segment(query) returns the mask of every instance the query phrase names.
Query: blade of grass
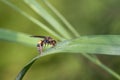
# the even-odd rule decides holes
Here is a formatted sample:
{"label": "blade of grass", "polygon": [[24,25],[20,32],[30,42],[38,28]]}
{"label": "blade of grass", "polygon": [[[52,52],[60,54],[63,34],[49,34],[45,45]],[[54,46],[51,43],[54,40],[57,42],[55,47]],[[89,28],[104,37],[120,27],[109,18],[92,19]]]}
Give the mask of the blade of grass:
{"label": "blade of grass", "polygon": [[[25,66],[19,74],[17,78],[15,79],[17,80],[21,80],[25,74],[31,66],[35,61],[36,60],[41,57],[47,55],[63,52],[77,53],[78,52],[87,52],[85,51],[84,51],[84,47],[87,46],[86,44],[91,44],[91,46],[87,47],[90,49],[88,51],[87,49],[86,49],[88,53],[96,54],[100,53],[98,54],[114,55],[120,55],[120,42],[119,44],[120,40],[120,36],[118,35],[111,35],[107,36],[103,35],[104,36],[100,35],[102,36],[85,36],[75,39],[61,42],[56,45],[56,47],[52,48],[49,49],[44,52],[43,54],[36,57]],[[20,33],[13,32],[8,30],[0,29],[0,40],[5,40],[15,42],[21,43],[26,45],[26,44],[28,45],[35,46],[37,41],[37,39],[31,38],[27,35]],[[84,53],[85,54],[81,54],[83,55],[89,59],[91,61],[98,65],[111,74],[118,79],[120,79],[120,76],[116,73],[107,67],[98,60],[97,60],[89,55]],[[68,47],[73,45],[74,45],[78,46],[74,48],[79,48],[75,50],[74,49],[72,46],[68,51]],[[105,46],[110,46],[110,50],[113,50],[113,51],[110,51],[106,49],[103,49],[107,47],[104,47]],[[94,47],[93,43],[94,44],[99,45],[103,45],[103,47],[104,48],[102,48],[98,46]],[[115,50],[114,51],[114,46],[116,48],[117,46],[118,50]],[[81,45],[79,44],[85,44],[85,45],[86,46]],[[90,50],[91,48],[92,49],[92,53],[91,50]],[[84,46],[82,47],[80,46]],[[93,51],[94,49],[94,53]],[[101,51],[102,49],[102,53]],[[97,48],[99,49],[96,49]]]}
{"label": "blade of grass", "polygon": [[[83,52],[85,52],[84,54],[82,53],[81,54],[83,55],[91,61],[99,66],[106,71],[110,73],[109,74],[113,75],[113,76],[119,80],[120,79],[120,75],[116,73],[112,70],[103,64],[94,56],[94,59],[93,56],[89,55],[88,56],[89,52],[91,55],[91,51],[88,51],[88,54],[85,54],[86,53],[87,52],[83,50],[83,51],[82,50],[83,48],[84,50],[84,46],[82,44],[81,46],[83,46],[82,49],[80,49],[80,47],[79,47],[81,43],[86,45],[85,46],[87,46],[86,43],[83,42],[87,42],[87,44],[91,44],[91,46],[89,46],[89,50],[91,47],[92,51],[93,51],[94,48],[94,52],[92,52],[92,54],[96,54],[100,53],[98,54],[114,55],[120,55],[120,53],[118,54],[109,53],[109,51],[106,49],[103,48],[105,47],[102,48],[98,46],[99,47],[93,47],[95,46],[93,44],[99,45],[103,45],[103,46],[107,45],[108,47],[108,45],[112,47],[113,48],[117,46],[119,49],[119,51],[114,51],[114,49],[111,50],[113,50],[112,52],[116,53],[120,52],[120,42],[119,44],[120,40],[120,36],[118,35],[103,36],[105,35],[101,36],[88,36],[82,37],[82,36],[79,38],[67,41],[63,41],[59,43],[53,48],[47,49],[49,50],[44,51],[42,55],[39,55],[33,59],[33,60],[29,62],[30,63],[26,65],[18,75],[19,77],[18,76],[17,80],[21,80],[21,77],[20,77],[22,74],[22,79],[24,75],[23,74],[27,73],[23,70],[28,70],[31,66],[31,62],[32,63],[36,60],[43,56],[44,56],[48,55],[62,52],[66,52],[73,53],[73,54],[77,52],[80,52],[78,53]],[[76,52],[73,47],[71,47],[69,50],[71,51],[68,51],[68,48],[66,47],[71,46],[74,45],[78,46],[74,48],[78,48]],[[107,50],[108,51],[105,51],[101,53],[100,49],[101,50]],[[99,51],[96,51],[96,48],[97,48],[98,48],[97,50]],[[104,52],[108,52],[108,53],[104,53]],[[26,68],[27,66],[27,69]]]}
{"label": "blade of grass", "polygon": [[120,42],[119,44],[120,40],[120,36],[118,35],[111,35],[107,36],[106,34],[106,36],[104,35],[99,36],[101,35],[97,36],[82,36],[79,38],[71,40],[63,41],[54,48],[51,49],[55,49],[48,52],[51,53],[51,51],[53,51],[52,53],[65,52],[80,53],[78,52],[84,53],[95,54],[99,54],[114,55],[120,55]]}
{"label": "blade of grass", "polygon": [[3,2],[18,12],[27,18],[31,21],[36,24],[40,27],[48,32],[57,38],[61,40],[64,40],[62,39],[64,38],[59,35],[55,33],[55,32],[45,25],[38,20],[28,14],[19,8],[15,6],[15,5],[10,2],[6,0],[0,0]]}
{"label": "blade of grass", "polygon": [[61,21],[65,24],[68,29],[70,29],[73,34],[77,37],[81,36],[79,34],[74,28],[65,18],[66,17],[62,17],[64,16],[60,13],[59,12],[55,7],[50,4],[48,0],[43,0],[43,1],[48,7],[49,8],[56,14],[59,19],[61,19]]}
{"label": "blade of grass", "polygon": [[57,32],[65,38],[68,39],[72,38],[71,37],[71,36],[68,31],[68,30],[65,29],[55,18],[48,13],[49,12],[45,10],[37,1],[33,0],[24,0],[25,2],[26,3],[38,14],[44,18]]}
{"label": "blade of grass", "polygon": [[32,65],[38,58],[39,57],[36,57],[34,58],[27,64],[26,65],[20,72],[17,76],[15,80],[22,80],[26,73]]}
{"label": "blade of grass", "polygon": [[27,35],[22,33],[10,31],[11,30],[0,29],[0,40],[2,40],[6,41],[4,40],[8,41],[20,43],[31,46],[34,46],[35,48],[36,44],[34,43],[37,43],[38,39],[30,38],[30,35]]}

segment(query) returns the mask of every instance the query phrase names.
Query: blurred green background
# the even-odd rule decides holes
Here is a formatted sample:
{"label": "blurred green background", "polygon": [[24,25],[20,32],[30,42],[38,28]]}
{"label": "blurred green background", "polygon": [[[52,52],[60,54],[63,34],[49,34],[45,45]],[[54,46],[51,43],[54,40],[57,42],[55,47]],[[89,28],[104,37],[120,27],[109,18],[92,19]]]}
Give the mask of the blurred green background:
{"label": "blurred green background", "polygon": [[[89,35],[110,34],[120,34],[120,0],[74,0],[76,1],[70,0],[50,0],[50,4],[51,3],[57,8],[60,13],[64,15],[64,16],[74,27],[81,35]],[[116,80],[115,78],[108,73],[85,58],[79,54],[68,54],[62,53],[64,54],[59,54],[51,55],[43,57],[36,62],[31,68],[26,75],[24,80]],[[0,41],[0,80],[14,80],[18,73],[23,67],[27,62],[37,55],[38,55],[37,49],[33,47],[25,46],[21,44],[13,43],[5,41]],[[45,31],[17,12],[10,7],[0,1],[0,28],[9,29],[13,31],[20,32],[27,34],[34,35],[51,35]],[[119,74],[120,74],[120,57],[118,56],[97,55],[100,60],[106,65],[112,69]],[[21,0],[17,1],[15,0],[11,0],[12,2],[39,20],[44,23],[47,24],[45,21],[30,8]]]}

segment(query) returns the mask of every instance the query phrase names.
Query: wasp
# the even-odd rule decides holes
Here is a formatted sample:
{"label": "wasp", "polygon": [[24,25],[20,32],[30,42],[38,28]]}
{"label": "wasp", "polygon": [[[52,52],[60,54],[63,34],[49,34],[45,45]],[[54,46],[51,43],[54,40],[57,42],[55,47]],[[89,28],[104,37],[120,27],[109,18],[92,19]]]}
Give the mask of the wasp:
{"label": "wasp", "polygon": [[43,38],[43,40],[40,40],[37,44],[37,48],[40,53],[41,54],[44,46],[48,45],[52,45],[53,48],[56,44],[56,40],[55,40],[52,38],[48,36],[30,36],[32,37],[39,38]]}

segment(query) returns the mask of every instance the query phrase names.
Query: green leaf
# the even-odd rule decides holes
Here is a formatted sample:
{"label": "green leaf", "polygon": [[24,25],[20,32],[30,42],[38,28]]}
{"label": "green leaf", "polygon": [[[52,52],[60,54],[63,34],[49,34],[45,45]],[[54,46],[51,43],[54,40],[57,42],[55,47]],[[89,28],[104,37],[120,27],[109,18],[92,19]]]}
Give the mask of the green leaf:
{"label": "green leaf", "polygon": [[[120,55],[120,36],[118,35],[99,35],[95,36],[82,36],[79,38],[63,41],[57,44],[54,48],[48,49],[49,51],[48,53],[44,53],[44,55],[50,53],[48,54],[55,53],[65,52],[76,53],[82,53],[97,54],[115,55]],[[9,41],[16,42],[29,45],[34,46],[35,46],[38,40],[38,39],[35,38],[31,38],[30,35],[28,35],[16,32],[13,32],[9,30],[0,29],[0,39]]]}
{"label": "green leaf", "polygon": [[39,57],[36,57],[32,59],[21,71],[16,78],[16,80],[22,80],[22,79],[26,73],[32,65],[38,58]]}
{"label": "green leaf", "polygon": [[[100,35],[102,36],[98,35],[100,36],[96,35],[98,36],[85,36],[78,38],[70,40],[63,41],[59,43],[53,48],[51,48],[43,52],[42,55],[40,55],[36,57],[26,65],[18,75],[17,80],[21,80],[22,79],[24,75],[34,62],[41,57],[47,55],[63,52],[74,53],[72,54],[76,53],[80,53],[81,51],[81,55],[84,51],[84,53],[93,54],[99,54],[114,55],[120,55],[120,35]],[[91,59],[91,61],[95,63],[107,71],[118,79],[120,79],[120,76],[116,73],[107,67],[98,60],[96,60],[93,58],[92,58],[86,54],[82,54],[85,56],[89,59]]]}
{"label": "green leaf", "polygon": [[34,46],[36,46],[36,44],[38,40],[39,39],[31,38],[30,35],[25,34],[17,32],[15,32],[8,30],[4,29],[0,29],[0,40],[4,40],[14,42],[21,43],[25,45]]}
{"label": "green leaf", "polygon": [[[26,73],[32,65],[36,60],[43,56],[57,53],[65,52],[74,53],[72,54],[76,53],[80,53],[96,64],[98,65],[111,74],[117,78],[120,79],[120,76],[116,73],[107,67],[98,60],[93,57],[92,59],[92,56],[88,55],[89,54],[97,54],[114,55],[120,55],[120,35],[95,35],[93,36],[82,36],[79,38],[68,40],[57,43],[57,44],[54,48],[50,48],[46,50],[41,54],[43,55],[39,55],[30,61],[21,71],[18,75],[16,79],[17,80],[22,80],[22,79]],[[0,29],[0,40],[12,41],[13,42],[21,43],[25,45],[35,46],[33,47],[35,47],[38,40],[39,39],[28,37],[31,35],[28,35],[21,33],[10,31],[11,30]],[[88,53],[87,55],[86,53],[87,53]]]}
{"label": "green leaf", "polygon": [[60,43],[54,48],[50,48],[54,50],[50,50],[49,53],[58,53],[62,52],[77,53],[84,53],[95,54],[99,54],[114,55],[120,55],[120,42],[119,44],[120,40],[120,36],[118,35],[99,35],[95,36],[82,36],[79,38],[74,39],[70,40],[67,40]]}

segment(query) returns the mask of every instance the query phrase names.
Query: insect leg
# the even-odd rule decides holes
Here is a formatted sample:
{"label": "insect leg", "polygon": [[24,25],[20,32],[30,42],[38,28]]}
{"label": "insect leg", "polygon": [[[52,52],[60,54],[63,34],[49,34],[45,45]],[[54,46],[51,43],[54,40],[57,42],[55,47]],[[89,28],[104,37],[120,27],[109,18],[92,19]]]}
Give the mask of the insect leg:
{"label": "insect leg", "polygon": [[38,43],[37,46],[37,48],[40,54],[42,54],[42,47],[40,43]]}

